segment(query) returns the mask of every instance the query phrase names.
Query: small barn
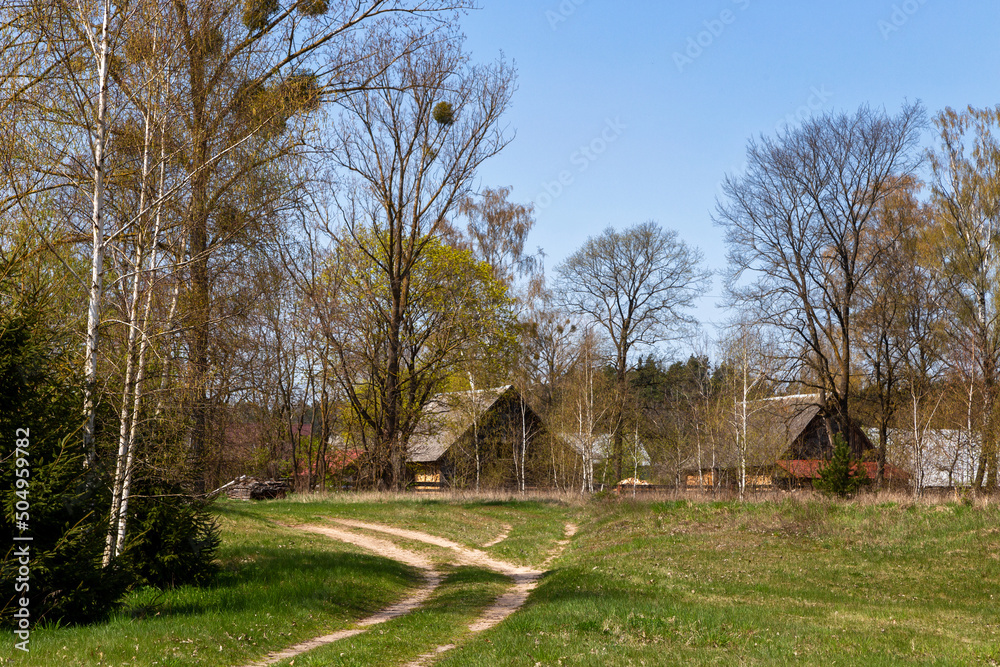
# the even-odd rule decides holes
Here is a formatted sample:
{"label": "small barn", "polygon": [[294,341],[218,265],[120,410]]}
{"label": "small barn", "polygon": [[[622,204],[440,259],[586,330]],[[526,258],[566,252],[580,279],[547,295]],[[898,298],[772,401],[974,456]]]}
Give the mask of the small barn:
{"label": "small barn", "polygon": [[448,393],[437,395],[425,407],[418,427],[407,444],[408,468],[416,487],[437,488],[448,486],[468,487],[475,486],[477,475],[481,486],[488,488],[514,488],[521,474],[526,474],[530,484],[536,446],[547,434],[541,419],[512,384],[498,388]]}

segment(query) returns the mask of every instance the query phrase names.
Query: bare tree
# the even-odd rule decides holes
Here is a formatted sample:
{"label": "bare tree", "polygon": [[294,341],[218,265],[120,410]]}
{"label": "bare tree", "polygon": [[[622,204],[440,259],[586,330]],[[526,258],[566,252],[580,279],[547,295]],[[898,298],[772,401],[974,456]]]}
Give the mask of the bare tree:
{"label": "bare tree", "polygon": [[593,493],[595,486],[595,464],[602,459],[606,459],[606,437],[604,433],[609,410],[607,378],[600,372],[600,365],[605,357],[600,353],[597,337],[591,328],[584,327],[577,330],[571,340],[573,345],[572,362],[567,365],[553,394],[553,403],[546,416],[549,427],[557,429],[557,437],[572,441],[580,457],[581,471],[579,481],[581,493]]}
{"label": "bare tree", "polygon": [[[397,488],[403,483],[404,445],[427,398],[437,389],[440,368],[429,365],[415,353],[425,344],[408,329],[414,325],[431,336],[424,321],[414,320],[419,266],[449,230],[447,219],[467,194],[477,166],[507,145],[498,121],[508,104],[513,90],[513,71],[503,63],[471,67],[456,35],[437,35],[437,41],[422,50],[399,59],[373,58],[368,64],[374,91],[348,98],[335,129],[336,143],[329,155],[343,171],[346,187],[336,195],[336,206],[345,224],[344,240],[372,271],[372,291],[359,307],[371,312],[380,351],[368,366],[366,387],[377,387],[378,401],[368,404],[348,361],[352,352],[343,341],[336,352],[343,358],[342,382],[357,415],[371,432],[383,467],[378,476],[383,484]],[[404,42],[416,41],[412,35],[403,35]],[[376,342],[355,340],[362,346]],[[471,317],[472,312],[453,314]]]}
{"label": "bare tree", "polygon": [[727,176],[723,186],[724,198],[717,206],[715,221],[725,229],[731,272],[728,287],[732,302],[750,311],[761,326],[772,327],[784,334],[785,368],[819,392],[831,440],[835,432],[848,432],[852,375],[856,371],[857,324],[854,316],[860,300],[860,289],[883,260],[887,246],[896,240],[876,235],[877,210],[884,199],[904,187],[900,177],[910,174],[917,164],[913,151],[924,118],[921,106],[908,104],[895,117],[863,106],[853,114],[829,114],[810,120],[800,127],[786,129],[776,137],[750,141],[747,152],[748,167],[742,176]]}
{"label": "bare tree", "polygon": [[559,384],[576,362],[580,352],[578,339],[580,334],[576,319],[557,307],[554,301],[555,296],[551,291],[543,290],[528,302],[528,307],[521,317],[520,331],[521,361],[527,382],[537,388],[542,411],[546,413],[553,409]]}
{"label": "bare tree", "polygon": [[466,238],[477,257],[490,264],[496,278],[512,286],[517,278],[533,273],[538,266],[538,257],[525,253],[524,247],[528,234],[535,224],[533,205],[522,205],[508,200],[511,191],[509,187],[486,188],[476,196],[468,196],[460,203],[459,212],[467,218]]}
{"label": "bare tree", "polygon": [[609,227],[600,236],[591,238],[556,269],[558,278],[556,291],[562,304],[568,311],[591,319],[606,335],[614,350],[614,366],[618,403],[612,429],[614,471],[618,479],[622,478],[626,380],[636,348],[655,345],[671,339],[693,325],[695,321],[684,312],[692,306],[696,297],[707,289],[709,273],[700,267],[701,253],[680,240],[674,231],[664,230],[654,222],[646,222],[619,232]]}

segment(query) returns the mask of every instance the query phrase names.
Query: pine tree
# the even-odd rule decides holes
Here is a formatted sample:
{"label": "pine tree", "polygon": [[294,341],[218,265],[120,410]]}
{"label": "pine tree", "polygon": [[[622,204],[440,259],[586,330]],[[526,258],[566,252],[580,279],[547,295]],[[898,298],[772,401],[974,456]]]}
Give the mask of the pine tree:
{"label": "pine tree", "polygon": [[818,473],[819,477],[814,484],[815,488],[824,492],[837,495],[844,498],[856,493],[858,489],[869,481],[864,466],[859,462],[852,460],[851,452],[847,442],[843,435],[839,433],[834,436],[834,448],[831,460],[821,467]]}
{"label": "pine tree", "polygon": [[[14,453],[15,438],[23,438],[28,466],[17,468],[13,455],[0,460],[0,532],[8,536],[26,534],[33,538],[29,543],[9,541],[0,566],[0,625],[10,625],[19,597],[29,598],[32,623],[47,621],[70,623],[97,620],[111,610],[124,593],[127,581],[118,568],[100,568],[108,501],[106,487],[95,469],[84,467],[85,449],[79,434],[82,383],[70,373],[73,341],[38,292],[18,296],[10,280],[0,280],[0,442],[5,453]],[[31,569],[27,589],[15,587],[20,565],[14,550],[18,544],[29,544]],[[20,524],[18,503],[30,504],[29,519]],[[27,479],[27,484],[15,485],[15,479]],[[23,477],[16,470],[29,470]]]}

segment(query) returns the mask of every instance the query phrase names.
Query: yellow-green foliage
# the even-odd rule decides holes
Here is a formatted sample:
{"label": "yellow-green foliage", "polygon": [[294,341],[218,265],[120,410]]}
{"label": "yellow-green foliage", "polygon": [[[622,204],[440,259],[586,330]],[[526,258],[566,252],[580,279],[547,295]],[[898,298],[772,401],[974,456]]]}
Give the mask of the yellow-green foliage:
{"label": "yellow-green foliage", "polygon": [[152,35],[147,30],[140,30],[129,35],[125,42],[124,49],[125,56],[128,62],[135,64],[143,63],[152,55],[154,40]]}
{"label": "yellow-green foliage", "polygon": [[432,114],[435,121],[442,125],[448,126],[454,123],[454,111],[452,105],[445,101],[441,101],[434,106]]}
{"label": "yellow-green foliage", "polygon": [[[405,386],[412,382],[430,388],[432,394],[445,389],[444,381],[459,363],[480,360],[500,367],[509,361],[517,344],[512,300],[504,283],[495,279],[489,265],[476,259],[470,251],[450,245],[436,237],[425,237],[416,244],[422,247],[412,267],[405,288],[403,324],[399,333],[402,353],[401,384]],[[324,279],[350,334],[346,344],[352,353],[369,359],[371,376],[358,381],[354,389],[374,413],[379,413],[389,324],[387,320],[391,307],[391,289],[388,276],[383,269],[392,250],[387,234],[367,232],[342,243],[335,263],[326,272]],[[405,390],[400,408],[405,415],[419,412],[423,405],[409,405]],[[354,415],[346,419],[347,431],[361,427]],[[414,378],[409,368],[412,364],[419,376]]]}
{"label": "yellow-green foliage", "polygon": [[267,24],[269,19],[279,8],[278,0],[245,0],[243,10],[243,23],[250,32],[260,32]]}
{"label": "yellow-green foliage", "polygon": [[221,53],[225,43],[225,38],[221,30],[215,26],[208,26],[196,32],[193,36],[193,48],[199,56],[217,56]]}
{"label": "yellow-green foliage", "polygon": [[293,113],[297,111],[310,111],[316,109],[320,100],[320,90],[317,76],[311,72],[295,72],[287,78],[279,85],[277,90],[286,113]]}

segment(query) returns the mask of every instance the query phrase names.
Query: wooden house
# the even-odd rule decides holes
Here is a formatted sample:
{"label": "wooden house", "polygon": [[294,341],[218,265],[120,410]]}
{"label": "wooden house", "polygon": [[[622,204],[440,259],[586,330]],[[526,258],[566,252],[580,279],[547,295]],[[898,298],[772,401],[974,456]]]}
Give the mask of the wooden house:
{"label": "wooden house", "polygon": [[530,465],[538,442],[547,435],[541,419],[527,403],[512,384],[498,388],[441,394],[433,398],[424,409],[418,428],[407,444],[408,467],[416,487],[438,488],[447,486],[474,487],[478,475],[481,488],[512,488],[517,485],[522,465],[527,469],[528,481],[532,484]]}
{"label": "wooden house", "polygon": [[[799,394],[755,401],[746,405],[747,424],[746,469],[747,488],[767,489],[811,486],[824,462],[832,458],[833,446],[828,434],[818,395],[812,394]],[[688,467],[684,472],[685,485],[689,489],[738,486],[739,462],[736,445],[732,444],[713,466],[697,465]],[[870,467],[874,478],[873,445],[859,424],[852,422],[847,436],[852,448],[852,457],[857,460],[870,459],[863,464],[867,472]],[[886,466],[886,479],[900,485],[908,483],[909,476],[906,472],[893,466]]]}

